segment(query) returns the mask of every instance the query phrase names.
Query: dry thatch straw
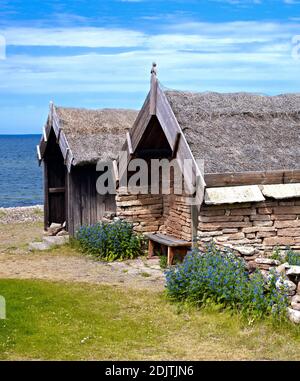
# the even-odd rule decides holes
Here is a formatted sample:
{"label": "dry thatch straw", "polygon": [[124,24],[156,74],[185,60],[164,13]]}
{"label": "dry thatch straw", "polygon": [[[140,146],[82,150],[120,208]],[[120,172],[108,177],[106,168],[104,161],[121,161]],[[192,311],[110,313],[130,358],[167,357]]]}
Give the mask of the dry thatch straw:
{"label": "dry thatch straw", "polygon": [[204,93],[195,93],[179,91],[165,90],[165,94],[183,131],[195,157],[205,160],[204,168],[206,173],[212,173],[300,169],[300,94],[286,94],[275,96],[269,96],[247,93],[237,93],[225,94],[208,92]]}
{"label": "dry thatch straw", "polygon": [[91,110],[75,108],[68,108],[56,107],[55,109],[60,121],[60,125],[65,134],[74,158],[73,165],[81,165],[89,163],[95,163],[99,160],[108,160],[116,158],[120,149],[126,137],[126,130],[131,127],[137,115],[137,111],[121,109],[111,109]]}

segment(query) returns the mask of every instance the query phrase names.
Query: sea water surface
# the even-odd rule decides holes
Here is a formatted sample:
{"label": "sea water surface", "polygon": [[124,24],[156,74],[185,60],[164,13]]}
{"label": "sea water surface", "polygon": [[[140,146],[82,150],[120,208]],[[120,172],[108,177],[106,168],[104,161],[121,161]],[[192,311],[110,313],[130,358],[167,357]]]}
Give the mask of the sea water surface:
{"label": "sea water surface", "polygon": [[31,206],[29,205],[43,204],[42,167],[39,167],[36,155],[36,146],[40,140],[41,135],[0,135],[0,207]]}

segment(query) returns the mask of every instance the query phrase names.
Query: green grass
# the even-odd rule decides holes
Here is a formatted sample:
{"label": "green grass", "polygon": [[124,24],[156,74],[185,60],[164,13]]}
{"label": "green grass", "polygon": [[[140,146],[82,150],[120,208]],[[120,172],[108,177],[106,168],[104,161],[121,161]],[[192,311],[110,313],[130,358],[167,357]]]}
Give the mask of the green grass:
{"label": "green grass", "polygon": [[162,293],[151,291],[139,291],[111,286],[46,282],[42,281],[16,280],[0,280],[0,294],[6,298],[7,308],[7,320],[0,320],[0,359],[114,359],[196,359],[277,359],[300,359],[300,329],[289,325],[275,327],[268,321],[249,325],[234,314],[206,309],[198,311],[177,306],[166,301]]}

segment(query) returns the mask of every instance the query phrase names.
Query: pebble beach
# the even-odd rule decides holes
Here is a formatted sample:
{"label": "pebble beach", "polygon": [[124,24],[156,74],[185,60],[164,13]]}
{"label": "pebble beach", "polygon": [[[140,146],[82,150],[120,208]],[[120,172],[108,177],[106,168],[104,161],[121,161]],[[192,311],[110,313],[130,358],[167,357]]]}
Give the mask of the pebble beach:
{"label": "pebble beach", "polygon": [[34,222],[39,222],[43,221],[43,205],[33,205],[35,206],[21,207],[0,208],[0,224],[11,224],[15,223]]}

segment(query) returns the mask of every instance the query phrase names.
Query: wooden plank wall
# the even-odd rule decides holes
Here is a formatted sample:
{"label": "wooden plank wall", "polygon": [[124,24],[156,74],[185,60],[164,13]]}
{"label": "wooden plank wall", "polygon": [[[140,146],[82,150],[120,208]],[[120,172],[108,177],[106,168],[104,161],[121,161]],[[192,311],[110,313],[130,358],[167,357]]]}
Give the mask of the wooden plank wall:
{"label": "wooden plank wall", "polygon": [[97,193],[96,184],[97,179],[100,173],[96,171],[95,166],[84,166],[82,167],[74,167],[68,177],[68,230],[70,235],[73,237],[80,226],[93,224],[102,219],[106,211],[116,211],[115,195],[101,195]]}

